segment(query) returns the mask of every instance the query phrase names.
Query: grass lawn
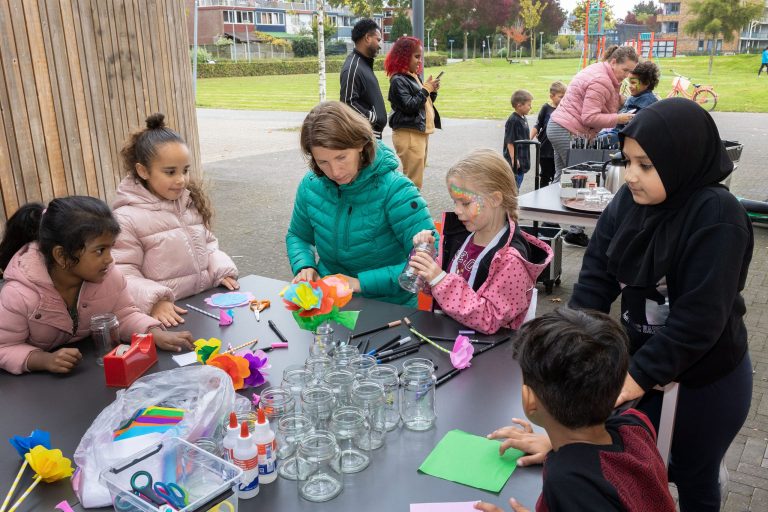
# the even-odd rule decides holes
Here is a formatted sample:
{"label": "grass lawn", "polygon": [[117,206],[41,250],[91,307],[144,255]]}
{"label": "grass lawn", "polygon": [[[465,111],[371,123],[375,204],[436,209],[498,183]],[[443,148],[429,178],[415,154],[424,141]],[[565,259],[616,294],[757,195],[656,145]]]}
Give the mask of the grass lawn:
{"label": "grass lawn", "polygon": [[[505,119],[512,110],[509,101],[513,91],[520,88],[528,89],[534,96],[532,114],[547,100],[549,83],[556,80],[568,81],[579,69],[580,62],[576,59],[535,61],[531,64],[508,64],[502,59],[483,60],[477,59],[448,65],[444,68],[427,68],[427,75],[445,69],[437,106],[442,116],[457,118],[474,118]],[[719,96],[716,111],[768,112],[768,76],[758,80],[756,76],[760,61],[759,54],[715,57],[712,76],[707,75],[707,57],[686,57],[655,60],[662,70],[662,78],[656,91],[663,98],[671,88],[672,69],[683,75],[694,78],[692,82],[713,85]],[[295,111],[308,111],[318,102],[318,82],[316,74],[300,75],[198,79],[197,107],[212,108]],[[327,74],[327,97],[334,100],[339,97],[339,74]],[[388,81],[383,72],[377,72],[385,99],[387,95]]]}

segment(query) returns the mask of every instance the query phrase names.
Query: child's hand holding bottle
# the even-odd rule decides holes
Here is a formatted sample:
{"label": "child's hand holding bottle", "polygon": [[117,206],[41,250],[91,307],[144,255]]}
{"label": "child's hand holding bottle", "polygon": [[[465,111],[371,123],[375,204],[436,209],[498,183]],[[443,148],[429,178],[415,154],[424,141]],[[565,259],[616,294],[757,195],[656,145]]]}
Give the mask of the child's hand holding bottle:
{"label": "child's hand holding bottle", "polygon": [[[435,260],[430,253],[417,250],[411,257],[409,263],[411,267],[415,269],[418,275],[427,283],[432,283],[443,271],[437,264]],[[414,248],[422,244],[426,244],[431,247],[435,244],[435,238],[432,231],[428,230],[423,230],[414,236],[413,241]]]}
{"label": "child's hand holding bottle", "polygon": [[191,332],[187,331],[181,331],[177,332],[171,331],[165,331],[160,328],[156,327],[149,330],[149,332],[153,335],[154,342],[159,349],[172,352],[180,352],[183,350],[194,350],[193,339]]}

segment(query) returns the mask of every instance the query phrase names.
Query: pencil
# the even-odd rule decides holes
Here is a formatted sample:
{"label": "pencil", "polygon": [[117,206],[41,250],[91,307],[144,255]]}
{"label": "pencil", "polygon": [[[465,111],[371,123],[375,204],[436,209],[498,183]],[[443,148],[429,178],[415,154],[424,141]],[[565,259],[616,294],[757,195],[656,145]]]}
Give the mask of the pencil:
{"label": "pencil", "polygon": [[392,355],[378,359],[377,358],[377,363],[383,363],[392,361],[406,356],[415,353],[419,351],[419,346],[414,346],[407,349]]}
{"label": "pencil", "polygon": [[396,320],[375,328],[365,331],[359,333],[355,333],[350,336],[351,339],[371,334],[387,329],[399,326],[403,322],[400,320]]}
{"label": "pencil", "polygon": [[219,317],[202,309],[189,304],[185,304],[186,307],[192,310],[212,318],[218,321]]}
{"label": "pencil", "polygon": [[268,320],[268,324],[271,329],[278,337],[282,342],[287,343],[288,343],[288,341],[285,337],[280,331],[272,320]]}

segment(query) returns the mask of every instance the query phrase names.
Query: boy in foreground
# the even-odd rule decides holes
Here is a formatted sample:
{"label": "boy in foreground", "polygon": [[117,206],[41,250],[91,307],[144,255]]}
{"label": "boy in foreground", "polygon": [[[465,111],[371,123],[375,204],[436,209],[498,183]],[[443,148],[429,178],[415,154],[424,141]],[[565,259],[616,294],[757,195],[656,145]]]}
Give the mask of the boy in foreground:
{"label": "boy in foreground", "polygon": [[[545,429],[547,434],[535,434],[528,422],[518,419],[511,420],[524,428],[509,426],[493,431],[488,438],[503,439],[500,453],[513,446],[532,455],[520,458],[518,464],[524,466],[544,462],[542,493],[536,504],[536,511],[613,511],[674,512],[675,506],[669,491],[666,468],[655,446],[656,434],[647,417],[633,408],[615,414],[613,408],[627,374],[628,364],[627,338],[621,327],[606,314],[561,308],[524,324],[518,332],[516,349],[523,376],[522,403],[527,418]],[[474,508],[488,512],[501,512],[500,507],[479,501]],[[509,502],[514,511],[521,512],[529,510],[512,498]]]}

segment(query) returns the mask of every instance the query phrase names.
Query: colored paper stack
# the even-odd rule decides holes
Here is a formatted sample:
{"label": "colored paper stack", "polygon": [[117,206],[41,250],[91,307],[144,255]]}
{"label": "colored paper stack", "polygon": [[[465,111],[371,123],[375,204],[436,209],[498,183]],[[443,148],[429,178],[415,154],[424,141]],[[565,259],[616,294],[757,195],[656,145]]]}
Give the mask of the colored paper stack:
{"label": "colored paper stack", "polygon": [[151,407],[140,409],[131,418],[112,433],[115,442],[121,440],[153,433],[164,433],[175,426],[183,420],[185,411],[183,409],[152,406]]}

